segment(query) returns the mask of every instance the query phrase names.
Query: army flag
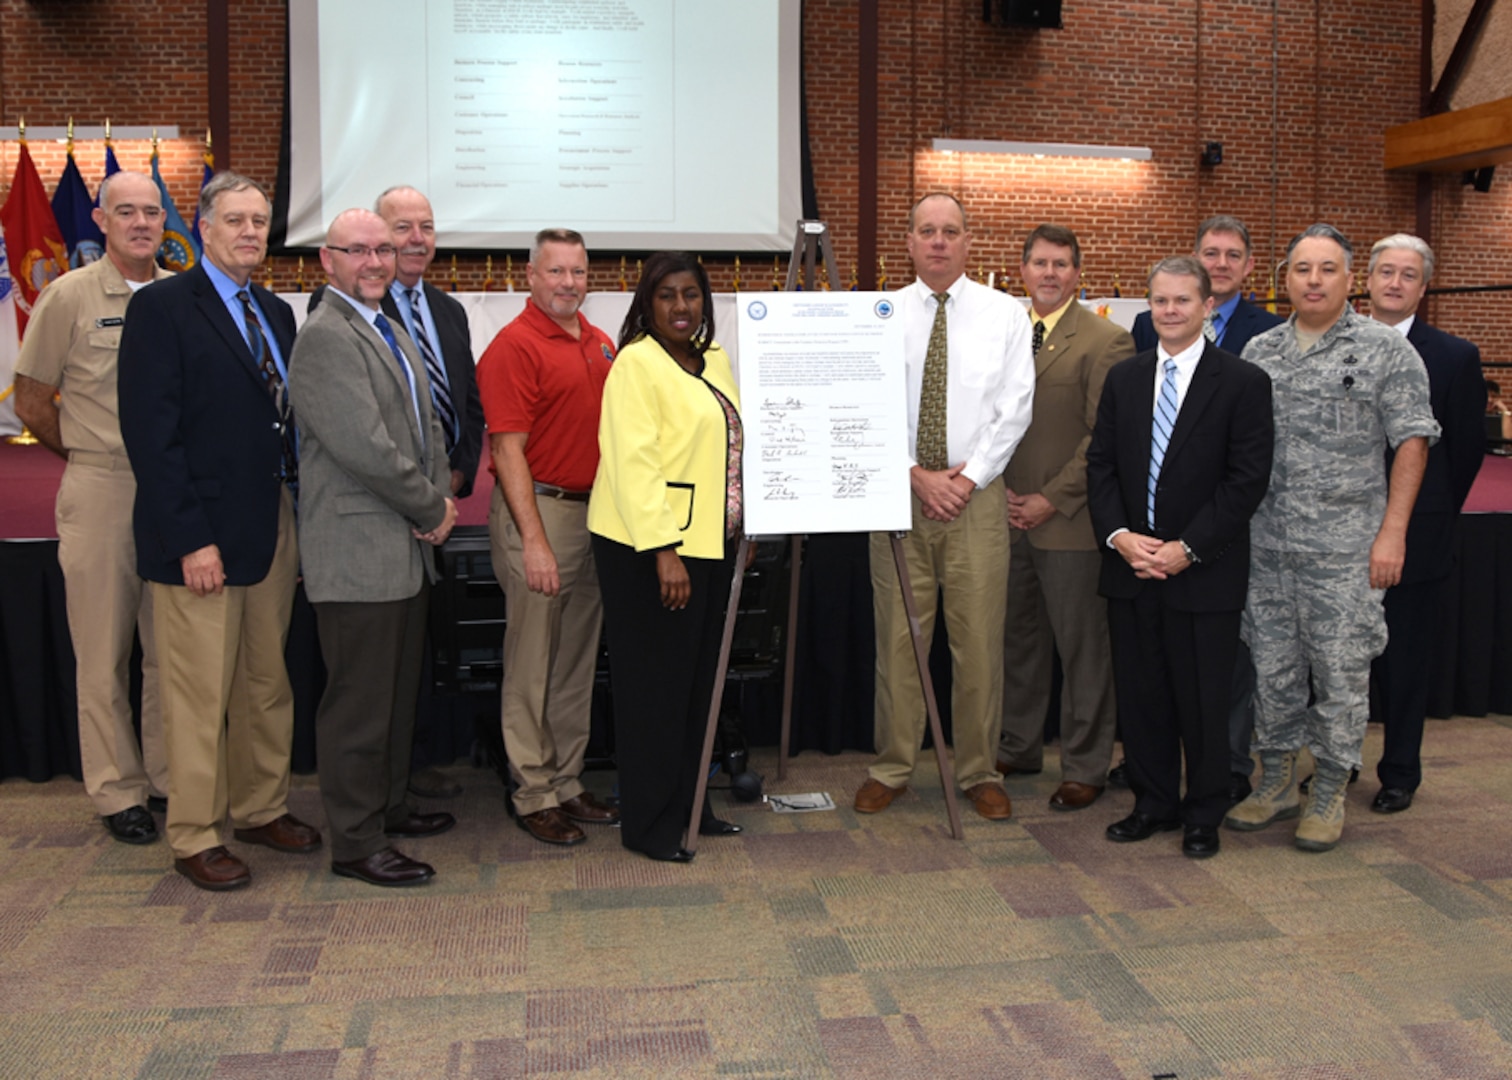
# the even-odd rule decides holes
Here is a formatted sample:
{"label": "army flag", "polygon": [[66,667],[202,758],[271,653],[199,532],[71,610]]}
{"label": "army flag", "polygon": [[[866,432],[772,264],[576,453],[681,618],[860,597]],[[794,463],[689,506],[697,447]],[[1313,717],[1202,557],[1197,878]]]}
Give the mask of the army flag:
{"label": "army flag", "polygon": [[200,256],[200,247],[192,232],[179,213],[161,176],[158,156],[155,149],[152,158],[151,175],[160,192],[164,215],[164,228],[163,239],[158,254],[158,262],[167,269],[177,272],[188,270],[198,263]]}
{"label": "army flag", "polygon": [[75,268],[97,260],[103,255],[103,237],[92,216],[92,211],[95,205],[70,150],[67,156],[67,162],[52,199],[51,205],[68,253],[69,268]]}
{"label": "army flag", "polygon": [[46,285],[66,271],[68,259],[64,242],[28,148],[23,140],[20,145],[16,170],[8,197],[0,210],[0,221],[6,240],[10,275],[17,287],[15,297],[18,335],[24,335],[27,320],[39,294]]}

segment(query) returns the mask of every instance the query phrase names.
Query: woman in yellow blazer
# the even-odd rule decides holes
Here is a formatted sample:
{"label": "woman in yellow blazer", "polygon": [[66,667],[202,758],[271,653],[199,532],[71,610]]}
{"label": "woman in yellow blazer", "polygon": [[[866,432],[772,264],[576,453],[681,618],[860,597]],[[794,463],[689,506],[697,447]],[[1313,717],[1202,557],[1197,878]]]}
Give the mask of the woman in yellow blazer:
{"label": "woman in yellow blazer", "polygon": [[[702,754],[702,743],[715,679],[723,620],[742,525],[740,462],[743,441],[737,391],[727,354],[714,342],[713,300],[705,271],[693,255],[662,252],[649,257],[620,334],[618,354],[605,386],[599,433],[601,460],[587,510],[609,641],[623,846],[659,860],[688,861],[693,855],[683,846]],[[705,800],[700,835],[729,835],[741,830],[714,817]]]}

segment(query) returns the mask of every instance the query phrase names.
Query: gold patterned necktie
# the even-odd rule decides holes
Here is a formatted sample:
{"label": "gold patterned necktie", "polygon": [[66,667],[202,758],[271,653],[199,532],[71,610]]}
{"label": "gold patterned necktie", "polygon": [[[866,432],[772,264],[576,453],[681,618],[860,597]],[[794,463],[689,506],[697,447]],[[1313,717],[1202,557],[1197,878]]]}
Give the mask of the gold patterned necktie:
{"label": "gold patterned necktie", "polygon": [[947,403],[947,382],[948,348],[946,303],[950,294],[944,292],[933,294],[937,304],[926,353],[918,423],[916,455],[919,466],[929,470],[942,470],[948,468]]}
{"label": "gold patterned necktie", "polygon": [[1032,339],[1032,351],[1033,355],[1037,356],[1043,344],[1046,334],[1045,324],[1042,320],[1036,319],[1033,326]]}

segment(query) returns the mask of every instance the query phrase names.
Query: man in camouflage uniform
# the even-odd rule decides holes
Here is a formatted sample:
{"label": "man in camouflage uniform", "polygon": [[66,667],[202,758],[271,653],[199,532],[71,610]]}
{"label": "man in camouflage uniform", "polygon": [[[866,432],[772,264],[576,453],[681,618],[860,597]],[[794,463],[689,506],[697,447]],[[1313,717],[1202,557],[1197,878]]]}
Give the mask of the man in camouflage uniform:
{"label": "man in camouflage uniform", "polygon": [[[1242,355],[1271,375],[1274,390],[1275,454],[1269,489],[1252,521],[1251,574],[1242,630],[1258,669],[1256,735],[1263,775],[1260,786],[1225,817],[1228,827],[1251,831],[1300,814],[1295,843],[1305,851],[1329,851],[1341,838],[1348,773],[1358,766],[1367,719],[1370,662],[1386,645],[1382,593],[1401,579],[1407,526],[1426,463],[1428,445],[1440,432],[1430,408],[1428,379],[1422,361],[1400,335],[1348,307],[1352,245],[1331,225],[1315,224],[1298,235],[1288,247],[1286,282],[1294,313],[1287,322],[1249,341]],[[1317,765],[1306,812],[1302,814],[1297,775],[1297,752],[1306,745]],[[1384,453],[1389,444],[1395,451],[1388,490]],[[1310,682],[1316,701],[1308,706]]]}

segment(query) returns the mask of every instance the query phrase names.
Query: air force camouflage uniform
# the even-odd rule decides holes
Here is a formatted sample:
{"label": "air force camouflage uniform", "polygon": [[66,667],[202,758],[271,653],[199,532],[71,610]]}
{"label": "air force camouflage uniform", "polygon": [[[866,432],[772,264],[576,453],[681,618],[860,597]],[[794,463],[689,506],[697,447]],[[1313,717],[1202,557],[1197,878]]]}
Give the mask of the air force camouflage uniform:
{"label": "air force camouflage uniform", "polygon": [[[1367,721],[1370,661],[1385,648],[1384,592],[1369,587],[1370,551],[1388,504],[1384,451],[1418,435],[1436,443],[1440,429],[1430,408],[1428,379],[1422,360],[1398,331],[1348,309],[1305,354],[1298,348],[1293,319],[1249,341],[1242,356],[1268,373],[1274,389],[1275,451],[1270,486],[1251,524],[1252,564],[1242,633],[1254,656],[1257,680],[1255,740],[1259,750],[1294,751],[1307,745],[1314,757],[1357,769]],[[1317,699],[1309,710],[1309,673]]]}

